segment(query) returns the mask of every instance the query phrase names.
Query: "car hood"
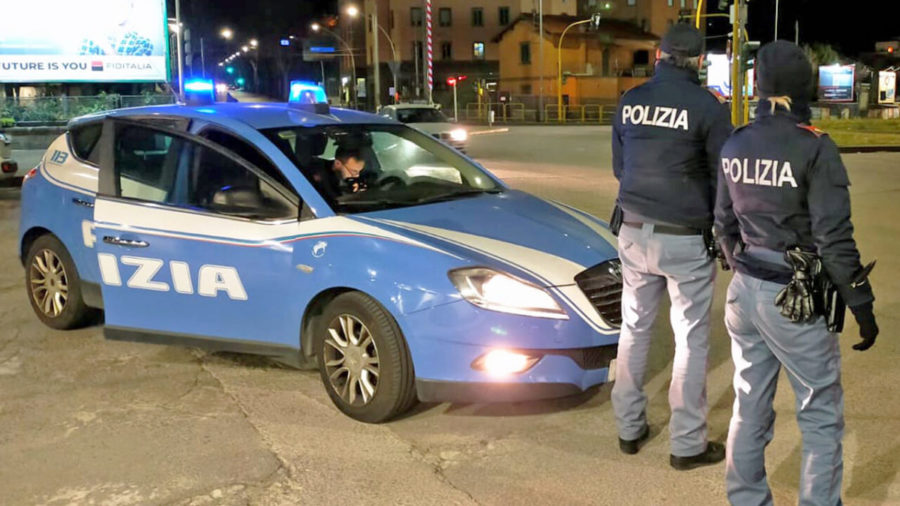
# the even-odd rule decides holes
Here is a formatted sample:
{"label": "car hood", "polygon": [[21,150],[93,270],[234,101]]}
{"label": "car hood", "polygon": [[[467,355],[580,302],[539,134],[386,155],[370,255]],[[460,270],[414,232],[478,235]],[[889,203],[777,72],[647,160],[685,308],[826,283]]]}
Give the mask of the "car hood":
{"label": "car hood", "polygon": [[574,275],[588,268],[616,257],[615,238],[604,224],[592,216],[560,203],[546,201],[520,191],[507,190],[499,194],[487,194],[446,202],[367,213],[353,217],[405,235],[462,259],[469,265],[485,265],[503,269],[518,275],[529,275],[545,286],[561,286],[574,284]]}
{"label": "car hood", "polygon": [[456,124],[443,122],[438,122],[434,123],[407,123],[408,126],[413,127],[430,134],[436,134],[448,132],[460,127]]}

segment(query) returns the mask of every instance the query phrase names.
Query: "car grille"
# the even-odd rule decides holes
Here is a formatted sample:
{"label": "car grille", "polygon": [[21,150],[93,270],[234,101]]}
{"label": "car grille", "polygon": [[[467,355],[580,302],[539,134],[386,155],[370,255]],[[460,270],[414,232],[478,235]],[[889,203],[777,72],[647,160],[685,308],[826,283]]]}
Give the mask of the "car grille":
{"label": "car grille", "polygon": [[570,358],[581,368],[585,370],[591,370],[604,368],[608,367],[610,361],[616,358],[617,354],[617,345],[607,345],[587,348],[569,349],[545,351],[543,355],[557,355],[566,356]]}
{"label": "car grille", "polygon": [[616,328],[620,327],[622,322],[621,313],[621,303],[622,285],[621,264],[618,259],[612,259],[590,268],[576,275],[575,280],[579,287],[587,297],[606,323]]}
{"label": "car grille", "polygon": [[439,139],[447,141],[447,140],[451,140],[451,137],[449,133],[436,133],[432,135]]}

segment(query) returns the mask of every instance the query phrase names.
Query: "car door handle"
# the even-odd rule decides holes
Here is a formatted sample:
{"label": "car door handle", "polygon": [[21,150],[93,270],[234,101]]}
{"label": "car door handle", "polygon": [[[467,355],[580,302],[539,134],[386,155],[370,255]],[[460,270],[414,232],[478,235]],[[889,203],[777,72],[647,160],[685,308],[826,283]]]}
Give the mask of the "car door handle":
{"label": "car door handle", "polygon": [[103,242],[109,244],[126,247],[140,248],[144,248],[149,246],[149,242],[138,240],[123,239],[119,237],[106,236],[103,238]]}
{"label": "car door handle", "polygon": [[78,198],[74,198],[73,197],[72,202],[77,205],[89,208],[93,208],[94,204],[91,202]]}

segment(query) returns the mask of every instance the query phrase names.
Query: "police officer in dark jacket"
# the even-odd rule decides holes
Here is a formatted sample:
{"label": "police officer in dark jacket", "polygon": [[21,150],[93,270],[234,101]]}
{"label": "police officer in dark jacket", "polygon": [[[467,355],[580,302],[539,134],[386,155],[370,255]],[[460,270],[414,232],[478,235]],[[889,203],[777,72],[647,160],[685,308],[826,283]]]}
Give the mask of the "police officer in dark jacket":
{"label": "police officer in dark jacket", "polygon": [[669,394],[671,466],[683,470],[724,460],[722,444],[707,441],[707,419],[706,380],[710,312],[716,266],[707,250],[707,238],[712,230],[719,151],[732,129],[727,108],[713,94],[699,85],[698,70],[702,64],[702,35],[690,25],[677,24],[661,40],[655,74],[650,81],[627,92],[621,100],[614,123],[612,141],[614,174],[620,183],[613,229],[618,235],[623,278],[622,323],[612,400],[618,427],[620,449],[627,454],[636,453],[650,431],[645,413],[647,399],[643,390],[652,326],[663,294],[668,290],[671,301],[671,320],[676,348]]}
{"label": "police officer in dark jacket", "polygon": [[814,312],[799,319],[796,312],[822,309],[803,302],[813,273],[801,268],[819,262],[856,318],[863,340],[853,348],[862,351],[873,345],[878,332],[873,311],[873,296],[854,241],[850,217],[849,180],[834,142],[826,134],[811,126],[808,102],[813,76],[810,63],[799,46],[781,40],[761,47],[757,59],[760,101],[755,122],[736,131],[722,149],[719,190],[716,211],[716,230],[735,273],[726,298],[726,325],[733,342],[735,403],[727,445],[727,492],[732,504],[773,504],[764,466],[764,448],[773,436],[774,412],[772,406],[779,369],[784,367],[796,397],[797,419],[804,438],[800,504],[836,505],[841,503],[843,412],[843,396],[840,380],[840,356],[837,335],[828,331],[825,319]]}

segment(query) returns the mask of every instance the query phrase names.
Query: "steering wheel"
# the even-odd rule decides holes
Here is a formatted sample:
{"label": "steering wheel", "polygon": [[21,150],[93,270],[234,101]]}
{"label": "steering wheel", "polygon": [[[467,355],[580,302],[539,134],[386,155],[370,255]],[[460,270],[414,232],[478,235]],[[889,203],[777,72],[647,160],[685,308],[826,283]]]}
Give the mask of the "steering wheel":
{"label": "steering wheel", "polygon": [[380,189],[384,189],[388,190],[394,188],[399,188],[407,186],[407,183],[403,179],[398,176],[388,176],[378,181],[378,185]]}

